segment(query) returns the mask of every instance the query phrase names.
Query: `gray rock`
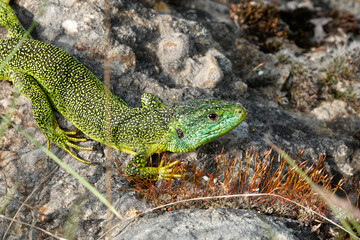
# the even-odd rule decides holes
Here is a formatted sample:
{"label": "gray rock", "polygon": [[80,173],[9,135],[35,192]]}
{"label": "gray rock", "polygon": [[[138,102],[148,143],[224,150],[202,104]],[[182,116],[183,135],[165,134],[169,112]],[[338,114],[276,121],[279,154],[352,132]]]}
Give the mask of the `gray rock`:
{"label": "gray rock", "polygon": [[74,5],[76,1],[77,0],[62,0],[64,1],[59,1],[60,4],[66,7],[70,7]]}
{"label": "gray rock", "polygon": [[57,24],[61,15],[61,10],[58,5],[50,4],[44,7],[43,12],[41,16],[38,20],[38,23],[43,25],[46,26],[52,26],[54,29],[54,31],[59,31],[61,26],[61,24],[59,25]]}
{"label": "gray rock", "polygon": [[221,81],[223,77],[223,73],[219,65],[217,60],[213,54],[214,50],[209,50],[205,56],[201,57],[194,61],[192,59],[187,62],[187,69],[191,69],[188,73],[190,76],[195,75],[193,79],[192,86],[200,88],[209,88],[209,89],[213,88]]}
{"label": "gray rock", "polygon": [[65,30],[66,34],[70,35],[72,34],[76,34],[78,31],[78,23],[76,21],[69,19],[65,20],[62,24],[62,26]]}
{"label": "gray rock", "polygon": [[[277,239],[315,239],[315,236],[312,236],[307,228],[295,221],[258,214],[252,211],[242,210],[210,209],[212,210],[183,210],[167,212],[161,215],[149,215],[132,222],[123,229],[118,234],[114,234],[114,239],[118,240],[123,239],[157,239],[161,240],[170,239],[182,239],[186,240],[197,239],[207,239],[211,240],[216,239]],[[287,230],[290,225],[296,226],[297,232]],[[151,224],[151,228],[147,227]]]}
{"label": "gray rock", "polygon": [[181,33],[174,33],[170,35],[169,35],[162,39],[159,43],[159,49],[157,53],[159,60],[162,65],[166,65],[176,61],[178,60],[182,60],[186,57],[188,57],[189,51],[189,36]]}
{"label": "gray rock", "polygon": [[341,1],[331,0],[316,0],[313,2],[318,3],[326,4],[329,6],[333,8],[340,9],[338,10],[344,11],[344,10],[349,12],[357,16],[359,16],[358,15],[360,11],[360,4],[358,1],[354,0],[345,0]]}
{"label": "gray rock", "polygon": [[[220,155],[223,145],[225,157],[243,156],[245,151],[251,147],[260,152],[269,148],[264,141],[265,136],[294,157],[300,149],[304,149],[302,160],[317,161],[319,155],[327,155],[325,166],[330,176],[345,176],[349,181],[358,182],[360,169],[359,136],[359,115],[347,109],[341,101],[326,102],[307,114],[295,111],[279,101],[279,94],[291,75],[289,65],[278,62],[278,56],[263,53],[253,44],[239,37],[237,29],[227,17],[226,6],[213,1],[188,1],[180,8],[170,5],[167,14],[133,1],[111,1],[111,64],[111,91],[132,106],[140,106],[140,95],[145,92],[159,95],[166,104],[173,104],[183,100],[213,96],[244,105],[248,113],[246,120],[233,131],[195,151],[187,154],[176,154],[185,161],[192,161],[209,173],[214,172],[215,158]],[[305,239],[310,231],[299,222],[287,219],[260,215],[250,211],[212,209],[208,210],[186,210],[149,214],[133,222],[115,229],[114,236],[119,239],[145,236],[160,238],[211,239],[269,239],[274,236],[285,239]],[[78,210],[79,223],[74,234],[78,239],[96,239],[106,232],[107,208],[76,180],[62,169],[57,169],[27,202],[30,207],[22,207],[18,219],[35,225],[61,236],[74,208]],[[98,77],[103,80],[104,32],[103,1],[49,1],[37,25],[34,37],[62,48],[74,55]],[[12,197],[2,214],[12,217],[26,198],[57,165],[52,161],[46,161],[44,153],[12,127],[7,127],[0,141],[0,167],[4,174],[0,174],[0,203],[4,198],[6,191],[12,192]],[[104,196],[106,192],[104,146],[89,140],[82,146],[94,146],[95,152],[78,151],[78,155],[96,164],[89,166],[77,162],[64,152],[52,144],[51,150],[100,191]],[[112,197],[114,207],[122,214],[145,211],[150,206],[137,199],[134,193],[128,191],[128,182],[112,170]],[[16,100],[14,113],[11,120],[45,146],[47,142],[32,118],[30,102],[22,96]],[[322,56],[312,52],[307,55],[290,49],[289,59],[303,62],[307,68],[315,72],[325,65],[316,65],[336,52],[331,49]],[[41,7],[41,0],[19,1],[19,7],[15,7],[18,16],[26,25]],[[47,238],[47,235],[21,224],[16,224],[6,238],[11,239]],[[2,81],[0,85],[0,111],[3,115],[9,108],[13,89],[10,83]],[[129,159],[129,155],[113,150],[108,156],[112,160],[118,160],[125,166]],[[60,126],[68,130],[77,130],[67,121],[58,115]],[[4,232],[9,222],[0,225],[0,232]],[[121,220],[114,220],[115,225]]]}
{"label": "gray rock", "polygon": [[[157,20],[162,38],[159,43],[157,51],[157,55],[161,64],[163,71],[171,77],[177,87],[188,86],[205,89],[211,89],[213,88],[222,81],[224,75],[223,71],[231,73],[232,67],[231,61],[220,52],[214,48],[208,49],[204,54],[203,52],[199,53],[193,51],[196,43],[195,41],[190,41],[190,36],[193,39],[196,32],[207,31],[201,26],[197,26],[197,30],[188,34],[181,33],[186,25],[193,27],[194,23],[189,21],[187,22],[183,19],[174,19],[166,15],[162,16],[160,15]],[[170,24],[167,22],[171,20],[175,22]]]}
{"label": "gray rock", "polygon": [[234,66],[236,75],[240,76],[245,83],[249,86],[256,88],[266,86],[275,82],[282,76],[282,70],[276,64],[276,60],[274,56],[270,54],[265,54],[258,50],[256,46],[243,39],[238,39],[236,45],[236,51],[234,51],[235,56],[232,58],[236,58]]}

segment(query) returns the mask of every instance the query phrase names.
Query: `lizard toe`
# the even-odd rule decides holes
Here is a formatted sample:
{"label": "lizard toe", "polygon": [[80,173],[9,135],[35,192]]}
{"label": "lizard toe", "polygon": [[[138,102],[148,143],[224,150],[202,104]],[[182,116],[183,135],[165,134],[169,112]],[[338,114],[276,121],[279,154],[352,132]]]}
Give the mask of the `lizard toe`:
{"label": "lizard toe", "polygon": [[74,144],[73,142],[85,142],[86,140],[85,138],[81,138],[69,137],[77,134],[75,133],[77,132],[66,132],[63,130],[58,126],[55,130],[54,135],[56,136],[51,139],[50,140],[64,150],[72,157],[78,161],[83,163],[86,164],[90,164],[92,163],[83,159],[82,159],[74,154],[69,148],[86,151],[91,151],[94,149],[90,147],[85,147]]}
{"label": "lizard toe", "polygon": [[79,150],[88,151],[93,151],[93,148],[89,147],[85,147],[74,144],[73,143],[69,141],[65,141],[66,146]]}
{"label": "lizard toe", "polygon": [[182,174],[178,174],[178,170],[175,166],[175,168],[172,168],[180,162],[178,160],[170,163],[166,165],[164,165],[164,160],[161,160],[161,161],[158,167],[158,180],[172,180],[176,178],[182,178]]}

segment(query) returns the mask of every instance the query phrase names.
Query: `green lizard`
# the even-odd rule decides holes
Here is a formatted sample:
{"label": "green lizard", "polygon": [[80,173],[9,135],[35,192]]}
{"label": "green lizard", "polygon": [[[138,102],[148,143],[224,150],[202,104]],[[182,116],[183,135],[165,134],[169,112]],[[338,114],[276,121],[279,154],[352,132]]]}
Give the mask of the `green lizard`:
{"label": "green lizard", "polygon": [[[54,143],[80,162],[90,164],[73,153],[70,148],[81,150],[93,150],[89,148],[79,146],[73,143],[87,140],[73,137],[76,132],[66,132],[60,128],[54,115],[54,110],[56,110],[90,138],[124,152],[134,155],[126,167],[126,174],[133,176],[155,180],[181,176],[178,174],[172,175],[175,162],[166,166],[152,167],[145,167],[148,157],[155,153],[167,151],[176,152],[187,152],[201,146],[230,131],[243,121],[246,116],[246,110],[239,104],[235,104],[213,98],[186,101],[170,106],[165,105],[158,97],[145,92],[141,97],[142,108],[133,108],[129,106],[122,100],[112,94],[101,82],[98,78],[76,59],[68,53],[54,46],[34,39],[27,33],[6,1],[0,0],[0,25],[8,30],[8,37],[0,40],[0,63],[6,63],[0,71],[0,78],[12,81],[16,89],[24,95],[31,101],[33,117],[48,141]],[[9,56],[22,39],[24,40],[11,58]],[[106,123],[105,119],[111,120]]]}

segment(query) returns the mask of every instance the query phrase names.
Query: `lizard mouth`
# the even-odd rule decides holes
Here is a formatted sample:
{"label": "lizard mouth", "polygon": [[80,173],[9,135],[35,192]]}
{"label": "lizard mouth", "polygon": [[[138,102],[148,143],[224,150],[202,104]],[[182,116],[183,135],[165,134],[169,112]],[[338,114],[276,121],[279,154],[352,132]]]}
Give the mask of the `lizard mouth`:
{"label": "lizard mouth", "polygon": [[203,145],[225,134],[230,131],[236,127],[244,120],[246,116],[246,112],[245,111],[241,109],[234,113],[234,116],[220,122],[207,132],[203,139],[204,141],[202,145]]}
{"label": "lizard mouth", "polygon": [[236,127],[244,120],[246,116],[246,112],[244,108],[239,106],[239,109],[236,110],[231,117],[226,118],[213,125],[210,127],[206,128],[199,126],[198,125],[197,130],[192,137],[190,133],[187,143],[194,146],[188,148],[194,148],[194,149],[202,146],[208,143],[225,134],[230,131]]}

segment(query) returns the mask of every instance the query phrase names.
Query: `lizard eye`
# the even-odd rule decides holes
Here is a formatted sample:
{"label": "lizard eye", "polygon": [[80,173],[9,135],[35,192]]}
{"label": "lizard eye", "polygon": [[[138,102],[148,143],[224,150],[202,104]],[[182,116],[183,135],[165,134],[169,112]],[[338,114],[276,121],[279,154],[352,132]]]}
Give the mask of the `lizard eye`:
{"label": "lizard eye", "polygon": [[215,113],[210,113],[208,116],[209,119],[213,121],[215,121],[217,119],[218,115]]}

